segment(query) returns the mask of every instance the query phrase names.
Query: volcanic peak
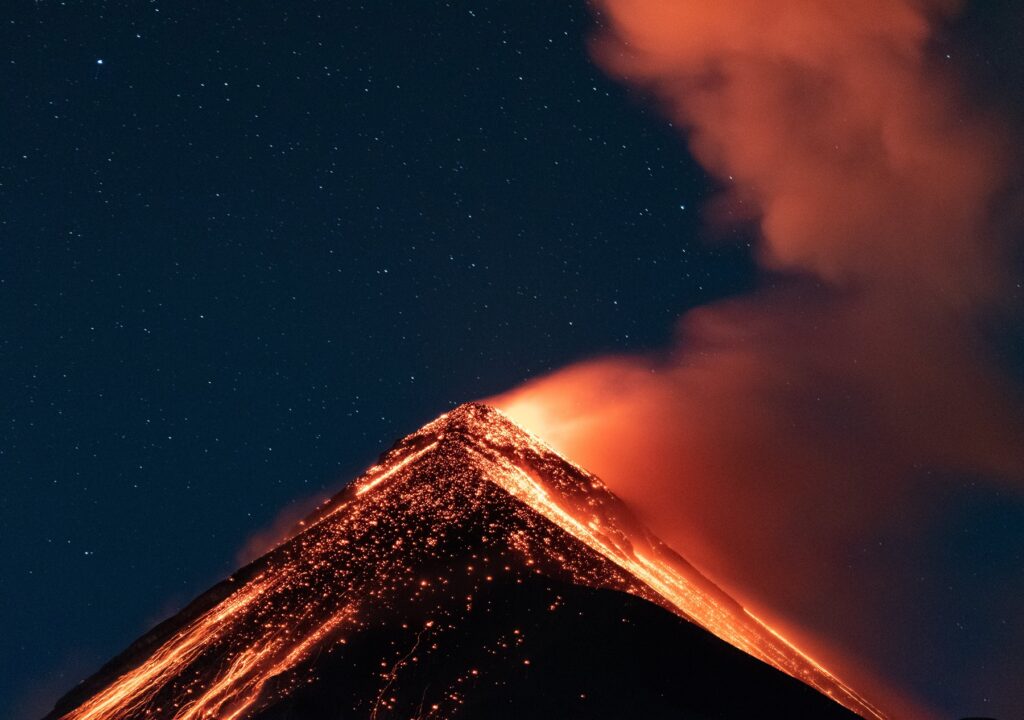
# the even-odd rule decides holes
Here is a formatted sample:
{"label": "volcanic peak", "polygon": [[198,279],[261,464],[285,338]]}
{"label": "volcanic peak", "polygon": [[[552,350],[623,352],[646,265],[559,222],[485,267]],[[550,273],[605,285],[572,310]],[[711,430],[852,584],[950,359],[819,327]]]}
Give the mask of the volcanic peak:
{"label": "volcanic peak", "polygon": [[[443,457],[450,463],[464,462],[469,467],[485,470],[487,462],[500,457],[518,465],[550,465],[544,459],[557,456],[557,452],[540,439],[518,426],[498,409],[480,402],[467,402],[430,422],[417,431],[401,439],[358,479],[353,483],[357,495],[363,495],[389,478],[394,477],[411,462],[421,460],[428,452]],[[607,490],[599,478],[558,456],[557,466],[570,465],[575,473],[548,479],[557,481],[559,492],[584,493],[595,490]],[[483,475],[479,480],[493,482],[494,478]]]}
{"label": "volcanic peak", "polygon": [[[175,617],[158,626],[60,702],[51,717],[66,720],[133,720],[152,717],[179,720],[260,718],[316,684],[324,651],[350,669],[330,676],[335,684],[371,668],[378,691],[369,695],[357,687],[343,700],[356,715],[375,717],[402,710],[392,697],[400,669],[414,657],[438,657],[496,587],[534,587],[538,574],[569,585],[618,591],[644,598],[705,629],[735,647],[800,680],[865,717],[884,717],[871,704],[748,612],[648,531],[599,479],[567,461],[492,407],[468,402],[396,443],[373,467],[303,522],[294,535],[202,596]],[[411,655],[370,655],[382,633],[415,632]],[[468,701],[457,677],[438,698],[436,717],[449,717]],[[521,640],[496,639],[488,652],[506,653]]]}

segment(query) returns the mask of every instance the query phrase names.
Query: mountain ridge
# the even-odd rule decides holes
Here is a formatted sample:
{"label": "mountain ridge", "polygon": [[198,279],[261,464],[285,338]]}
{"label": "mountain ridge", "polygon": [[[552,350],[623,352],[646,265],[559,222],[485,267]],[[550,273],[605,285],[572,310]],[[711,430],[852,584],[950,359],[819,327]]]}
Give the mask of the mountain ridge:
{"label": "mountain ridge", "polygon": [[[256,717],[318,681],[312,668],[327,648],[343,647],[377,631],[385,618],[400,625],[426,607],[440,609],[427,618],[411,653],[426,652],[422,639],[457,635],[455,617],[466,623],[477,598],[496,582],[531,588],[533,573],[568,585],[630,593],[704,628],[741,650],[799,679],[862,715],[883,718],[882,713],[743,609],[681,557],[652,535],[598,478],[570,462],[489,406],[471,403],[456,408],[395,443],[374,466],[304,520],[290,538],[200,596],[176,616],[157,626],[60,701],[47,720],[117,720],[144,716],[181,719]],[[398,712],[399,701],[381,701],[381,690],[373,704],[356,696],[355,715]],[[438,718],[458,714],[468,699],[457,694],[429,704]],[[388,670],[390,659],[384,659],[379,684],[393,688],[398,669]]]}

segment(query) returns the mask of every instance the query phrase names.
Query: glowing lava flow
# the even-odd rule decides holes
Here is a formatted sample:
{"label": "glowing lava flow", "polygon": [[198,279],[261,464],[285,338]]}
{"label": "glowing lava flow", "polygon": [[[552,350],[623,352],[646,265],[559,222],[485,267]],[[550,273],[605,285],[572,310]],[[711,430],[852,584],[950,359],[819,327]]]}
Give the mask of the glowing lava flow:
{"label": "glowing lava flow", "polygon": [[[647,531],[599,479],[567,461],[491,407],[470,403],[450,412],[399,442],[379,463],[300,525],[303,530],[194,602],[181,616],[155,629],[59,705],[51,720],[240,719],[254,716],[318,681],[314,659],[324,654],[345,658],[352,639],[394,632],[415,634],[411,651],[394,645],[370,663],[374,688],[339,709],[357,716],[382,716],[401,712],[394,687],[397,678],[442,646],[444,637],[474,612],[474,595],[501,573],[513,584],[538,573],[579,585],[625,591],[649,600],[703,627],[735,647],[812,686],[863,717],[882,718],[884,714],[775,631],[753,616]],[[450,717],[457,714],[467,698],[456,677],[428,700],[424,688],[419,717]],[[500,641],[493,652],[512,652],[516,643]]]}
{"label": "glowing lava flow", "polygon": [[[587,502],[575,508],[575,514],[561,505],[536,477],[505,457],[500,455],[488,459],[498,467],[488,478],[515,497],[522,500],[534,510],[637,579],[655,596],[640,593],[701,626],[734,646],[821,691],[864,717],[884,719],[884,713],[784,637],[715,586],[684,560],[646,532],[631,533],[616,542],[615,535],[637,524],[635,520],[599,479],[573,464],[574,469],[587,477],[589,488]],[[539,439],[508,421],[517,433],[528,438],[536,453],[555,453]],[[661,557],[655,562],[638,550],[644,547]],[[494,435],[484,436],[492,442]],[[515,445],[522,446],[521,437]]]}
{"label": "glowing lava flow", "polygon": [[407,466],[437,446],[436,440],[422,449],[411,453],[388,469],[378,474],[374,471],[378,469],[373,468],[368,472],[369,478],[356,486],[355,494],[360,497],[378,485],[399,472]]}
{"label": "glowing lava flow", "polygon": [[[667,562],[653,562],[634,548],[642,545],[634,537],[629,550],[613,543],[601,531],[601,522],[596,518],[585,523],[561,507],[535,478],[518,466],[502,461],[504,473],[491,478],[514,496],[522,498],[536,511],[641,581],[674,612],[693,621],[734,646],[792,676],[804,681],[862,715],[882,719],[886,715],[829,671],[748,610],[720,592],[711,592],[703,583],[698,584]],[[764,631],[768,631],[772,638],[766,638]],[[741,609],[746,618],[736,613]]]}

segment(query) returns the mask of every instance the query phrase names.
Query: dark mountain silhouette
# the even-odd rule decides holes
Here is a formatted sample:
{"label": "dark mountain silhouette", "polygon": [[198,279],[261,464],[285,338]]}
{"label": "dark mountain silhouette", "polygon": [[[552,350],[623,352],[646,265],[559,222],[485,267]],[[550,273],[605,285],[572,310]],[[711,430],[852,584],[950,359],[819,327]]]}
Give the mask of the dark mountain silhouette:
{"label": "dark mountain silhouette", "polygon": [[879,710],[744,609],[649,532],[602,483],[487,406],[468,403],[400,441],[354,483],[299,524],[292,537],[195,600],[180,613],[155,628],[59,701],[47,720],[119,720],[129,718],[312,720],[347,718],[620,718],[635,712],[648,718],[885,717]]}

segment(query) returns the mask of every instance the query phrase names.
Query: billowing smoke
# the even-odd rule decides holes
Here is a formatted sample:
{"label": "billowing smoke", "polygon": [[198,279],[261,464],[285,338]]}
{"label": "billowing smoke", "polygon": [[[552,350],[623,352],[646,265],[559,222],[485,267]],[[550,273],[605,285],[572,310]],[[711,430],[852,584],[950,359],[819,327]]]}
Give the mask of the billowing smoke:
{"label": "billowing smoke", "polygon": [[[680,320],[675,347],[660,357],[608,357],[573,366],[490,401],[604,478],[671,544],[754,605],[826,641],[814,643],[855,679],[905,666],[929,647],[900,647],[903,620],[892,609],[912,607],[921,534],[938,520],[942,484],[964,476],[1016,493],[1024,476],[1024,431],[1017,388],[1000,378],[975,327],[980,316],[996,307],[1010,279],[1004,276],[1007,249],[994,223],[1012,167],[1002,126],[964,103],[942,61],[928,52],[933,30],[959,3],[937,0],[599,0],[594,4],[605,28],[592,45],[598,64],[653,97],[687,133],[694,156],[727,188],[708,212],[709,223],[757,223],[766,287],[754,294],[693,311]],[[879,563],[878,543],[892,546]]]}

